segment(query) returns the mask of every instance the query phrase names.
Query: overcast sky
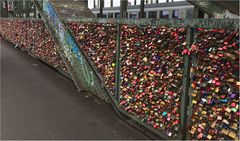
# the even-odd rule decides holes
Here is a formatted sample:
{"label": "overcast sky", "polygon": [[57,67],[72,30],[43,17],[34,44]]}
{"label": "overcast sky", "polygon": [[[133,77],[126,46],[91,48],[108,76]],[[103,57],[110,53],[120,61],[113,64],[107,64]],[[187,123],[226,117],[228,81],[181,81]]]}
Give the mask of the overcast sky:
{"label": "overcast sky", "polygon": [[[94,7],[93,6],[94,0],[89,0],[88,1],[88,6],[90,9]],[[104,7],[110,7],[110,0],[104,0]],[[113,6],[120,6],[120,0],[113,0]],[[131,3],[132,6],[134,4],[134,0],[129,0],[127,1]],[[166,0],[159,0],[159,2],[166,2]],[[137,4],[139,5],[140,4],[140,0],[137,0]],[[96,1],[96,5],[98,5],[98,1],[100,0],[95,0]],[[173,0],[176,1],[185,1],[183,0]],[[154,3],[156,0],[153,0]],[[170,1],[172,0],[168,0]],[[150,3],[150,0],[149,1]]]}

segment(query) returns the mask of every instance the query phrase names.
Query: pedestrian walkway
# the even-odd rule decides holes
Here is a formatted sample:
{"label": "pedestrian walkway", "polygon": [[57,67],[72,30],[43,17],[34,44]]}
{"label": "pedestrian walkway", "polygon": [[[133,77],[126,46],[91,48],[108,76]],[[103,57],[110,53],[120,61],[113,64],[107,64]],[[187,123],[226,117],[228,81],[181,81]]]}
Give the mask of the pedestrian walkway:
{"label": "pedestrian walkway", "polygon": [[13,139],[11,140],[20,139],[80,139],[84,140],[89,139],[146,139],[148,138],[118,118],[111,107],[97,98],[85,93],[78,93],[73,82],[53,70],[46,65],[38,61],[16,49],[10,44],[0,38],[1,43],[0,48],[1,46],[1,139]]}

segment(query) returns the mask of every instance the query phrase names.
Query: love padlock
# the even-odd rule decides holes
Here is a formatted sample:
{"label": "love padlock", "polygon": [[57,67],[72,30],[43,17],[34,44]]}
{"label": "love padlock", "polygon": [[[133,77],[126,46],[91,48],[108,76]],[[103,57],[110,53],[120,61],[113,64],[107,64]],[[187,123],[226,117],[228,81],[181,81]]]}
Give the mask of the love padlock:
{"label": "love padlock", "polygon": [[112,24],[87,23],[83,23],[72,22],[68,23],[68,25],[73,32],[81,47],[86,53],[90,59],[96,67],[100,74],[104,77],[106,86],[108,87],[112,95],[114,95],[115,91],[115,79],[114,79],[116,63],[116,25]]}
{"label": "love padlock", "polygon": [[[192,125],[190,131],[189,131],[192,136],[192,139],[211,139],[239,139],[238,129],[236,127],[236,123],[238,122],[239,116],[237,112],[239,106],[234,102],[239,100],[236,96],[240,88],[233,82],[238,82],[238,76],[232,74],[239,74],[239,66],[235,66],[239,59],[239,55],[235,51],[240,49],[234,46],[239,43],[237,43],[239,37],[238,32],[232,30],[202,29],[198,29],[198,35],[195,43],[193,46],[192,51],[197,53],[199,57],[196,65],[192,68],[193,72],[192,87],[193,91],[192,96],[193,94],[193,110],[195,114],[192,117]],[[205,125],[201,130],[194,130],[194,124],[204,121],[208,121],[210,124]],[[200,109],[198,103],[202,104]]]}
{"label": "love padlock", "polygon": [[[141,121],[145,121],[146,117],[149,117],[147,123],[158,129],[161,129],[167,136],[176,137],[178,133],[179,125],[179,87],[181,86],[183,59],[180,53],[185,47],[178,46],[178,41],[170,40],[167,38],[172,38],[184,41],[185,30],[172,28],[162,28],[158,27],[154,28],[149,26],[145,27],[122,25],[121,28],[121,49],[122,67],[123,67],[122,71],[121,88],[123,97],[120,99],[125,105],[120,104],[123,108],[128,101],[125,97],[137,97],[137,102],[127,104],[127,105],[132,107],[130,113],[137,115],[144,119]],[[150,108],[142,108],[137,106],[138,102],[145,103],[144,106]],[[132,86],[129,87],[129,83],[134,82],[134,91],[130,90]],[[126,74],[130,74],[135,74],[132,76]]]}

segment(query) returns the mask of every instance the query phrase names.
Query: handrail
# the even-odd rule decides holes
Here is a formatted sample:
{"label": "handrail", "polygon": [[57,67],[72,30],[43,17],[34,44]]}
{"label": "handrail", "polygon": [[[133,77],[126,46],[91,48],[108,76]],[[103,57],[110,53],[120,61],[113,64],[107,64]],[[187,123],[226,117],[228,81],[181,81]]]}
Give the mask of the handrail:
{"label": "handrail", "polygon": [[207,28],[226,29],[235,29],[239,28],[239,19],[199,19],[195,18],[191,19],[119,19],[121,18],[116,19],[110,18],[112,19],[100,18],[85,18],[87,17],[81,18],[74,18],[70,17],[72,18],[65,18],[64,20],[68,22],[85,22],[104,23],[112,23],[121,24],[136,25],[140,25],[159,26],[163,26],[172,27],[185,28],[189,27],[190,28],[197,28],[195,27],[202,28]]}
{"label": "handrail", "polygon": [[[54,13],[57,15],[57,20],[61,23],[65,33],[70,35],[75,44],[74,46],[76,46],[83,57],[83,59],[86,63],[89,68],[88,70],[93,71],[92,75],[96,75],[92,77],[92,78],[96,79],[97,84],[102,84],[100,88],[103,88],[106,95],[109,99],[110,103],[118,114],[119,115],[124,114],[124,115],[129,117],[140,124],[141,125],[147,128],[162,138],[167,139],[171,139],[165,135],[159,130],[157,130],[145,123],[140,121],[140,119],[136,118],[136,116],[130,114],[118,106],[118,101],[109,93],[108,89],[101,79],[98,73],[96,68],[90,60],[89,58],[84,51],[80,48],[80,44],[78,43],[74,37],[72,32],[67,25],[66,22],[87,22],[102,23],[106,23],[117,24],[117,25],[119,29],[120,24],[138,25],[153,26],[179,27],[180,28],[208,28],[235,29],[239,28],[239,20],[232,20],[210,19],[189,19],[185,20],[181,19],[173,19],[169,20],[163,19],[107,19],[89,18],[79,19],[71,18],[67,18],[63,20],[59,17],[57,12]],[[52,28],[56,35],[56,31],[58,27],[58,26],[54,27],[50,24],[46,26],[51,26],[51,30]],[[44,13],[44,17],[48,16]],[[59,37],[54,37],[58,39],[59,41]],[[16,19],[14,18],[8,18],[11,19]],[[120,56],[116,57],[119,59]],[[52,5],[51,6],[54,8]],[[181,105],[184,106],[186,105]]]}
{"label": "handrail", "polygon": [[33,17],[26,18],[12,17],[0,17],[0,20],[8,19],[9,20],[13,19],[14,20],[30,20],[34,21],[34,20],[38,21],[39,20],[43,20],[41,18],[37,18]]}
{"label": "handrail", "polygon": [[[73,18],[75,17],[67,18],[66,17],[62,19],[66,22],[85,22],[104,23],[120,24],[139,25],[159,26],[177,27],[181,28],[182,27],[189,27],[196,28],[194,27],[203,28],[207,28],[226,29],[238,29],[240,25],[239,20],[240,19],[200,19],[196,18],[190,19],[123,19],[117,18],[119,19],[107,18],[109,19],[103,18],[85,18],[87,17],[79,18]],[[15,19],[34,20],[40,20],[39,18],[31,17],[27,18],[11,17],[0,17],[0,21],[2,19]]]}

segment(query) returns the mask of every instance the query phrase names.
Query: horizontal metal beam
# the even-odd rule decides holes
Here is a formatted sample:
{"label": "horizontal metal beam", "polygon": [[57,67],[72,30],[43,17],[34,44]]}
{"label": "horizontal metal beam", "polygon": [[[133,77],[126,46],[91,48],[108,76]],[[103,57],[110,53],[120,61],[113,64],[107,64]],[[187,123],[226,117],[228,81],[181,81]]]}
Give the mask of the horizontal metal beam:
{"label": "horizontal metal beam", "polygon": [[[139,25],[159,26],[174,27],[188,27],[197,28],[195,27],[202,28],[207,28],[226,29],[238,29],[239,27],[239,20],[235,19],[115,19],[97,18],[64,18],[64,21],[69,22],[86,22],[103,23],[120,24]],[[42,19],[34,18],[16,18],[13,17],[9,18],[0,18],[0,20],[3,19],[13,19],[32,20],[40,20]]]}
{"label": "horizontal metal beam", "polygon": [[12,20],[10,19],[15,20],[41,20],[43,19],[31,17],[27,18],[13,17],[0,17],[0,20],[4,20],[5,19]]}
{"label": "horizontal metal beam", "polygon": [[[222,19],[226,18],[235,19],[239,19],[239,16],[235,14],[230,12],[232,10],[227,9],[227,8],[217,1],[209,0],[186,0],[190,3],[197,7],[211,16],[215,18]],[[237,8],[240,5],[236,5]]]}
{"label": "horizontal metal beam", "polygon": [[239,20],[231,19],[110,19],[102,18],[104,19],[94,18],[65,18],[64,20],[67,22],[86,22],[105,23],[120,24],[139,25],[143,25],[158,26],[177,27],[189,27],[196,28],[194,27],[203,28],[207,28],[226,29],[238,29],[239,27]]}

